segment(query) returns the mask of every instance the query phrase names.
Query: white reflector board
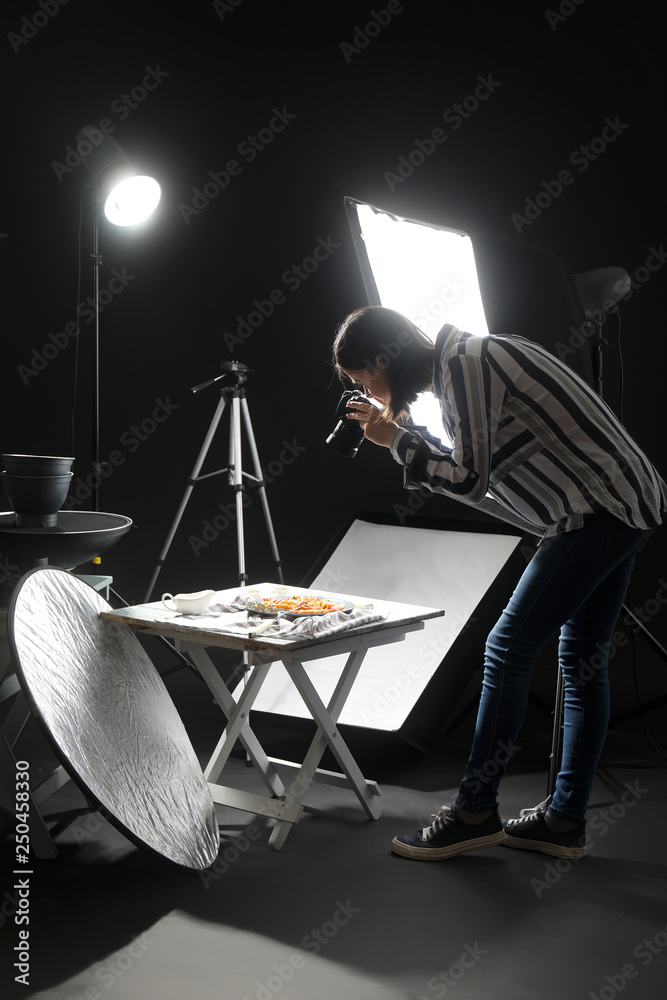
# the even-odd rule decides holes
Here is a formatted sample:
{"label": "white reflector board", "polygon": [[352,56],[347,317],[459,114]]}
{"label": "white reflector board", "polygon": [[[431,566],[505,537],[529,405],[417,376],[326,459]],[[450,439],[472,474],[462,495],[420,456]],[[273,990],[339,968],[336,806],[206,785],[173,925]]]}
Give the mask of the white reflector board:
{"label": "white reflector board", "polygon": [[[403,641],[369,649],[339,722],[343,724],[392,732],[398,732],[457,638],[471,623],[471,617],[521,541],[521,536],[483,532],[430,529],[354,520],[330,558],[308,586],[319,591],[359,596],[372,600],[389,600],[445,609],[445,616],[426,622],[423,630],[408,634]],[[280,661],[273,665],[252,710],[307,719],[311,718]],[[344,655],[308,661],[307,671],[324,702],[328,703],[345,661]],[[482,662],[466,664],[467,676],[462,677],[451,697],[456,702],[467,680]],[[453,706],[442,706],[443,718]]]}

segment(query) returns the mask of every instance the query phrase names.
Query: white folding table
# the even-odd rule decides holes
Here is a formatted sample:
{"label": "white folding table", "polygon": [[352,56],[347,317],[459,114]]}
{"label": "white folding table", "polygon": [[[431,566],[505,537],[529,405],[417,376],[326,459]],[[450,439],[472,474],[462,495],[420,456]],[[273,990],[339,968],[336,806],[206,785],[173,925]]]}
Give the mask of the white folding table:
{"label": "white folding table", "polygon": [[[365,778],[336,725],[365,656],[370,647],[401,641],[407,633],[422,629],[426,620],[444,615],[444,610],[383,601],[373,604],[387,616],[328,637],[241,635],[216,626],[214,617],[188,618],[167,610],[158,602],[101,613],[103,618],[125,621],[136,632],[166,637],[191,658],[226,718],[226,725],[204,771],[214,801],[222,805],[275,819],[268,845],[278,851],[303,810],[302,801],[312,781],[352,789],[369,818],[380,818],[379,788],[376,782]],[[318,728],[301,765],[267,756],[251,727],[248,715],[267,675],[276,661],[281,661]],[[221,782],[221,773],[237,740],[241,743],[267,787],[267,796],[237,789]],[[205,648],[215,646],[241,651],[247,660],[246,680],[236,700]],[[340,654],[348,654],[332,695],[325,704],[308,674],[307,661]],[[318,766],[328,746],[342,770],[338,773],[322,769]],[[334,594],[329,596],[366,606],[373,598]],[[223,604],[231,603],[239,588],[218,592],[215,598]],[[269,590],[272,585],[260,584],[252,589]],[[296,588],[291,592],[309,594],[308,589]]]}

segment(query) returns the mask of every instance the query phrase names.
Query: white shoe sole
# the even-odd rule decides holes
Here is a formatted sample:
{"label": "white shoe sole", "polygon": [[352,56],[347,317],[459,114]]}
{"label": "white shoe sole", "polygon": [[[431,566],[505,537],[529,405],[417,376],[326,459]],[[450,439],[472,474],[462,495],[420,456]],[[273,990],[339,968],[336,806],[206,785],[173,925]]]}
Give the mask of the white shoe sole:
{"label": "white shoe sole", "polygon": [[496,833],[477,838],[459,842],[442,848],[423,848],[410,846],[395,838],[392,842],[392,850],[401,856],[413,859],[429,861],[442,860],[463,853],[492,847],[504,843],[505,835],[502,830]]}
{"label": "white shoe sole", "polygon": [[586,856],[586,847],[567,847],[538,840],[529,840],[521,838],[516,838],[506,833],[504,837],[503,845],[508,847],[522,849],[538,851],[556,857],[572,860],[579,860]]}

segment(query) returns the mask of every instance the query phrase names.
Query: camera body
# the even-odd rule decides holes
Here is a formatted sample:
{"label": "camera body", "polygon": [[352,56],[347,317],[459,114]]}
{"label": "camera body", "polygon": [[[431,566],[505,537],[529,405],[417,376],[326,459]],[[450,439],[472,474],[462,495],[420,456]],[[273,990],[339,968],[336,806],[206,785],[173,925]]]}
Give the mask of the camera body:
{"label": "camera body", "polygon": [[364,432],[358,421],[349,419],[347,407],[348,401],[357,400],[369,403],[379,409],[383,408],[377,401],[367,396],[360,390],[348,390],[343,393],[336,408],[335,415],[339,420],[333,431],[326,439],[326,443],[330,445],[340,454],[345,457],[354,458],[360,445],[364,439]]}

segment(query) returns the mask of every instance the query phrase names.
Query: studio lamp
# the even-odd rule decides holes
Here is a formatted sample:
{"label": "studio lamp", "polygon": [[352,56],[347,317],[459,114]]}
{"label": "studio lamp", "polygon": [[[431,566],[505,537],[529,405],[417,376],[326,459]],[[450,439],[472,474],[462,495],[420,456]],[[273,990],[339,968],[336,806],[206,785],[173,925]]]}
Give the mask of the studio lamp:
{"label": "studio lamp", "polygon": [[89,150],[83,161],[89,177],[86,187],[92,194],[93,224],[93,248],[91,256],[93,267],[94,344],[93,371],[93,453],[92,464],[94,476],[94,510],[99,511],[100,459],[99,306],[99,271],[102,261],[99,249],[99,217],[101,207],[107,220],[116,226],[129,227],[144,222],[156,209],[161,197],[160,185],[155,179],[139,172],[133,165],[116,139],[92,126],[87,126],[77,134],[77,149]]}
{"label": "studio lamp", "polygon": [[151,215],[159,203],[161,194],[160,184],[153,178],[138,172],[118,142],[111,136],[89,126],[77,135],[77,144],[92,151],[84,158],[84,163],[90,176],[93,188],[97,190],[100,204],[108,221],[119,226],[130,226],[142,222]]}

